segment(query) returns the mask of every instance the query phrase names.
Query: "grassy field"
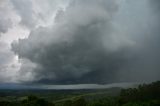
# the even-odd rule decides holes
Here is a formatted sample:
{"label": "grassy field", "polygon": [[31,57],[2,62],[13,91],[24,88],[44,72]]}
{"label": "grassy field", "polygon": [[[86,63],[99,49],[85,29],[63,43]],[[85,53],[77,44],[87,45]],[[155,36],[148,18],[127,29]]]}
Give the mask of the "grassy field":
{"label": "grassy field", "polygon": [[20,100],[24,98],[29,95],[34,95],[38,97],[43,98],[49,101],[56,102],[64,101],[65,100],[69,100],[79,97],[83,97],[89,100],[89,99],[100,98],[108,96],[115,96],[119,94],[121,88],[112,88],[108,89],[100,89],[96,90],[92,89],[88,89],[82,90],[84,89],[78,90],[0,90],[0,100],[8,100],[13,101]]}
{"label": "grassy field", "polygon": [[37,89],[39,90],[34,89],[26,90],[9,90],[3,89],[5,90],[0,90],[0,106],[160,106],[160,81],[159,81],[148,84],[142,84],[135,88],[122,89],[122,88],[117,87],[105,89],[90,89],[70,90],[43,90]]}

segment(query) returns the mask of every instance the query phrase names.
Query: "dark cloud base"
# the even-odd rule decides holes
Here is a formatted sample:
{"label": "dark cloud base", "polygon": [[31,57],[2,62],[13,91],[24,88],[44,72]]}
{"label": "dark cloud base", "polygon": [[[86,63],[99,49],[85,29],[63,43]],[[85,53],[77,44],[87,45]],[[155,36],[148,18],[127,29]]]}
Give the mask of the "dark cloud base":
{"label": "dark cloud base", "polygon": [[[157,21],[157,25],[150,27],[150,34],[152,34],[148,40],[143,41],[136,41],[136,45],[132,46],[128,43],[124,45],[120,45],[122,41],[118,40],[119,43],[112,43],[116,40],[112,35],[115,30],[112,24],[114,15],[118,8],[115,2],[111,0],[103,0],[99,1],[93,0],[92,2],[89,0],[85,1],[81,1],[75,0],[66,10],[56,17],[56,21],[58,19],[56,25],[51,28],[39,28],[32,32],[28,38],[19,40],[18,42],[12,44],[12,50],[22,59],[27,59],[38,65],[33,70],[35,77],[35,79],[28,83],[69,84],[92,83],[101,83],[99,84],[118,82],[130,82],[145,81],[158,80],[160,76],[160,72],[159,71],[160,67],[159,63],[160,63],[159,35],[160,31],[158,30],[160,26],[158,19],[153,22]],[[158,0],[150,3],[150,7],[154,16],[155,11],[160,9],[158,4],[160,4]],[[24,75],[26,73],[22,71],[26,69],[20,68]],[[160,17],[157,13],[155,17]],[[113,47],[116,47],[116,49],[112,50]],[[143,32],[144,36],[147,33]],[[94,9],[95,11],[91,10]]]}

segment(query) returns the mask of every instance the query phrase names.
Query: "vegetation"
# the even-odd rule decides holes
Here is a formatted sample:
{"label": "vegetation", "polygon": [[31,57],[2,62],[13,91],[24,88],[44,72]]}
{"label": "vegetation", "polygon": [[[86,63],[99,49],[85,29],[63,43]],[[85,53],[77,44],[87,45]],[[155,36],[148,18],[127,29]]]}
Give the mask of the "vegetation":
{"label": "vegetation", "polygon": [[[150,84],[146,84],[140,85],[136,88],[121,89],[121,90],[118,88],[107,89],[99,90],[85,90],[57,91],[50,91],[44,92],[45,95],[41,95],[43,94],[43,91],[38,91],[39,93],[32,92],[31,94],[35,94],[26,96],[26,92],[25,94],[24,91],[21,91],[20,94],[18,90],[16,93],[16,97],[13,97],[14,94],[13,91],[8,91],[5,93],[6,91],[0,92],[0,106],[160,106],[160,81],[158,81]],[[23,94],[23,95],[21,94],[22,92]],[[55,96],[50,96],[53,95]]]}
{"label": "vegetation", "polygon": [[11,101],[13,102],[7,101],[2,101],[0,102],[0,106],[56,106],[54,104],[47,101],[43,99],[38,98],[35,96],[29,95],[31,96],[29,96],[25,99],[21,101]]}
{"label": "vegetation", "polygon": [[121,90],[120,96],[119,99],[119,103],[120,105],[129,106],[160,106],[160,81],[156,81],[158,82],[154,82],[150,84],[147,84],[139,85],[138,88],[133,88],[125,89]]}

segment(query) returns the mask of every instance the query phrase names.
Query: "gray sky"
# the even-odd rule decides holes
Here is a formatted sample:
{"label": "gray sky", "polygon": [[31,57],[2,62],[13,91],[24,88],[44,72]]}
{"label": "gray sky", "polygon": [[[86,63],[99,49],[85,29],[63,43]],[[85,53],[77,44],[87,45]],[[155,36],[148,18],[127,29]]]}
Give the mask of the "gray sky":
{"label": "gray sky", "polygon": [[160,12],[159,14],[160,4],[159,0],[1,0],[0,3],[0,83],[24,83],[56,84],[102,84],[126,82],[144,82],[160,80],[160,46],[159,48],[160,32]]}

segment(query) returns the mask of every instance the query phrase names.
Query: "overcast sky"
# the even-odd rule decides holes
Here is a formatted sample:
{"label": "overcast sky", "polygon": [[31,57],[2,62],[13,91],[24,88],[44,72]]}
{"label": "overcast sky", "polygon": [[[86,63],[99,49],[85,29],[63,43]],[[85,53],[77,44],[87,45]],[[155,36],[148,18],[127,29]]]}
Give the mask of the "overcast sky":
{"label": "overcast sky", "polygon": [[36,84],[34,83],[43,84],[61,84],[59,85],[68,84],[104,84],[126,82],[149,82],[151,81],[160,80],[160,12],[160,0],[0,0],[0,83],[9,83]]}

